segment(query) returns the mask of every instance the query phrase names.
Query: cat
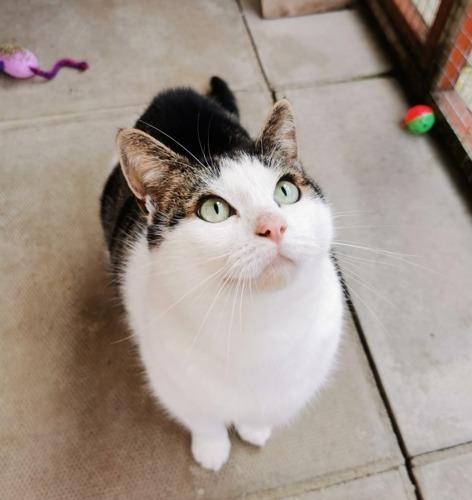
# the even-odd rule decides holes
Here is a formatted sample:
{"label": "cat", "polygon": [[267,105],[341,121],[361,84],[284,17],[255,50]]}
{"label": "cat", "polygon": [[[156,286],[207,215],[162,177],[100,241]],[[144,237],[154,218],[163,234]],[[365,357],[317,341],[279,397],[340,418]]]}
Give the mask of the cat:
{"label": "cat", "polygon": [[305,172],[299,160],[294,115],[288,100],[276,101],[255,141],[241,125],[235,96],[223,80],[213,76],[207,96],[187,88],[170,89],[157,95],[134,127],[120,130],[116,139],[119,162],[107,180],[101,199],[101,219],[110,258],[110,265],[153,394],[170,415],[190,431],[192,456],[203,467],[217,472],[228,459],[231,446],[227,430],[233,426],[244,441],[263,447],[274,428],[288,423],[312,400],[333,367],[342,332],[343,314],[343,293],[331,252],[333,225],[330,208],[319,186]]}

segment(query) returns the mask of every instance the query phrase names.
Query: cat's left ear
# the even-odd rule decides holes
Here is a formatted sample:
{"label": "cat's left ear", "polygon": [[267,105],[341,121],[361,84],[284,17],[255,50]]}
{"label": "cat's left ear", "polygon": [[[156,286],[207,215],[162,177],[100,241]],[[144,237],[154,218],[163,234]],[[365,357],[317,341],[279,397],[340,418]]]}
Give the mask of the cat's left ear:
{"label": "cat's left ear", "polygon": [[298,158],[298,148],[294,113],[291,105],[288,100],[282,99],[275,103],[263,126],[261,131],[256,141],[256,149],[262,156],[277,157],[289,163],[295,162]]}

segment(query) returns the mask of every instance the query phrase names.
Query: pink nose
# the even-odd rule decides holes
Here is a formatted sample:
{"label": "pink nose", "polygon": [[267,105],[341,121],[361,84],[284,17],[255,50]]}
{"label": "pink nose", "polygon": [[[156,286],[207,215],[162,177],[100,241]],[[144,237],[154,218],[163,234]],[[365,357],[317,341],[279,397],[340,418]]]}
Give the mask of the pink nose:
{"label": "pink nose", "polygon": [[283,235],[287,228],[287,224],[285,220],[282,216],[275,214],[262,214],[256,221],[255,232],[258,236],[269,238],[278,244],[281,240]]}

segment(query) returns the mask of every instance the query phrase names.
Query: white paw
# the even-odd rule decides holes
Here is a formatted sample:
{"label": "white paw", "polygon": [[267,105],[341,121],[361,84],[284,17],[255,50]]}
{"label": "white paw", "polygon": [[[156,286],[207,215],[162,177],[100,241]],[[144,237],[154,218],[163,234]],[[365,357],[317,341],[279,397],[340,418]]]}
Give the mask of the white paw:
{"label": "white paw", "polygon": [[192,444],[191,448],[194,459],[203,467],[210,470],[218,471],[227,460],[229,456],[231,445],[227,433],[217,438],[210,438],[192,434]]}
{"label": "white paw", "polygon": [[239,435],[243,440],[251,444],[261,447],[266,443],[271,434],[271,427],[255,427],[243,425],[236,425],[236,428]]}

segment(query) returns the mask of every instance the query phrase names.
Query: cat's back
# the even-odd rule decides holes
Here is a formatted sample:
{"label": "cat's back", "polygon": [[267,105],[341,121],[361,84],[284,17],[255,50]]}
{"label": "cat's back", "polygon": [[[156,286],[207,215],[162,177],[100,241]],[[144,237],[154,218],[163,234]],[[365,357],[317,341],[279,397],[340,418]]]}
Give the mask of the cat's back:
{"label": "cat's back", "polygon": [[233,151],[247,148],[251,143],[251,139],[245,130],[239,123],[237,109],[230,107],[226,108],[215,98],[211,92],[209,96],[202,95],[189,88],[175,88],[163,92],[157,95],[144,113],[136,123],[134,127],[147,133],[174,151],[193,161],[201,162],[205,165],[210,162],[213,155],[229,154]]}

